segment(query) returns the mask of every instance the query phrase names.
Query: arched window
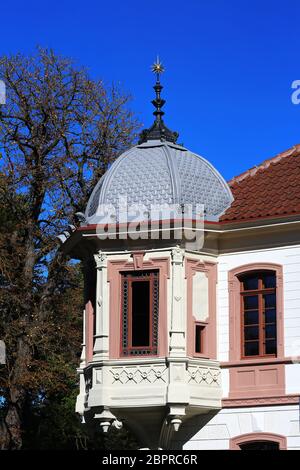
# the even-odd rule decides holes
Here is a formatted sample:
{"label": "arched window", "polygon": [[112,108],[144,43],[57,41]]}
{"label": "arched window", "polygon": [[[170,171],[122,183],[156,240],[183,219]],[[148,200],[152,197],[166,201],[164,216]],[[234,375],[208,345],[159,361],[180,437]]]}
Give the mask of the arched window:
{"label": "arched window", "polygon": [[235,437],[230,440],[230,450],[286,450],[287,448],[287,442],[286,437],[281,435],[270,433],[250,433]]}
{"label": "arched window", "polygon": [[240,281],[241,311],[241,347],[242,357],[253,357],[276,356],[277,352],[277,335],[276,331],[277,327],[276,302],[276,272],[269,270],[264,271],[253,271],[238,276]]}
{"label": "arched window", "polygon": [[283,336],[283,279],[282,266],[272,263],[253,263],[235,268],[228,272],[229,288],[229,335],[230,351],[229,361],[250,360],[256,360],[264,357],[268,359],[284,357]]}

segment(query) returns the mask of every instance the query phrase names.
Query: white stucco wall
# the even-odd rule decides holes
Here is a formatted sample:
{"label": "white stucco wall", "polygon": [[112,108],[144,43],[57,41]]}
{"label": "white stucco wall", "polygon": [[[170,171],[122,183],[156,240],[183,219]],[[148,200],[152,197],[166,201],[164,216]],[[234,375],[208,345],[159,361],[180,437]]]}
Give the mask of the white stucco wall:
{"label": "white stucco wall", "polygon": [[293,450],[300,449],[299,407],[296,405],[289,405],[287,406],[276,406],[249,408],[224,409],[199,431],[195,427],[195,434],[188,442],[183,445],[184,450],[214,450],[229,449],[229,445],[230,439],[243,434],[262,432],[274,433],[286,436],[288,449]]}
{"label": "white stucco wall", "polygon": [[[218,277],[217,300],[217,317],[218,339],[217,343],[218,351],[218,359],[221,361],[229,361],[229,320],[228,297],[228,271],[239,266],[250,263],[263,262],[277,263],[283,265],[283,286],[284,308],[284,348],[286,357],[295,357],[295,364],[285,365],[286,379],[286,393],[291,393],[295,394],[300,392],[300,366],[298,362],[297,355],[300,360],[300,245],[291,247],[276,248],[224,255],[220,255],[218,259]],[[224,397],[226,397],[228,392],[226,372],[224,372]]]}
{"label": "white stucco wall", "polygon": [[[217,342],[218,360],[225,362],[229,360],[229,310],[228,287],[228,271],[241,265],[259,262],[268,262],[281,264],[283,268],[284,324],[284,345],[285,357],[295,357],[295,363],[285,365],[286,394],[300,394],[300,364],[296,358],[300,353],[300,246],[285,247],[222,255],[218,257],[217,317]],[[191,439],[184,444],[183,448],[188,450],[217,449],[229,449],[229,443],[231,438],[244,434],[262,432],[276,433],[286,436],[288,449],[300,449],[299,405],[285,405],[280,406],[249,407],[226,409],[222,410],[200,430],[190,428],[190,433],[196,432]],[[229,389],[229,369],[222,369],[222,378],[223,398],[228,397]]]}
{"label": "white stucco wall", "polygon": [[[229,327],[228,294],[228,271],[244,264],[259,262],[268,262],[277,263],[283,265],[284,313],[284,335],[285,357],[300,355],[300,244],[299,246],[224,255],[218,256],[217,315],[217,339],[218,361],[225,362],[229,360]],[[227,409],[222,410],[199,431],[199,426],[191,427],[187,434],[193,436],[183,445],[183,449],[228,449],[230,439],[239,435],[254,432],[264,432],[277,433],[287,437],[288,449],[300,449],[299,405],[283,405],[281,406],[271,406]],[[285,366],[286,388],[286,394],[300,394],[300,363],[296,362]],[[172,266],[167,284],[167,303],[168,329],[171,325],[172,285]],[[148,251],[145,255],[145,261],[151,258],[171,257],[171,249]],[[229,369],[222,369],[222,380],[223,398],[228,397],[229,389]],[[122,255],[117,253],[109,255],[110,260],[124,259],[131,260],[129,252]],[[186,307],[186,280],[184,277],[182,288],[182,303]],[[209,257],[187,252],[185,256],[202,259],[215,259]],[[188,422],[185,426],[189,426]]]}

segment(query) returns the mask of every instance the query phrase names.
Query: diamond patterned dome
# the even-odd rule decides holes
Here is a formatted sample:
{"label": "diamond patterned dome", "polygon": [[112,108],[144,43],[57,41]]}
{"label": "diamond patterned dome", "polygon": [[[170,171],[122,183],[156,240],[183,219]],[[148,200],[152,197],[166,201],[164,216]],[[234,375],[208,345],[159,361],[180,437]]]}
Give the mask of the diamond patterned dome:
{"label": "diamond patterned dome", "polygon": [[205,220],[217,220],[231,204],[233,198],[229,187],[226,182],[213,166],[205,159],[174,143],[150,140],[132,148],[121,155],[100,180],[92,193],[87,206],[85,216],[89,224],[98,223],[104,207],[108,205],[116,207],[121,199],[126,200],[128,206],[143,205],[148,213],[152,204],[190,204],[194,207],[198,204],[204,204]]}

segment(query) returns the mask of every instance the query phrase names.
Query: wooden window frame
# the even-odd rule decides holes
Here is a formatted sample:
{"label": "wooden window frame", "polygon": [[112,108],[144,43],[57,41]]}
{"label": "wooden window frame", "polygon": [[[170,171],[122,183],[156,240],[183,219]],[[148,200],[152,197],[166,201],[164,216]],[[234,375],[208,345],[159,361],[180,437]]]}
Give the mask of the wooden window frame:
{"label": "wooden window frame", "polygon": [[[208,322],[195,321],[194,324],[194,337],[193,335],[194,343],[194,356],[199,357],[203,357],[205,354],[206,349],[207,351],[207,343],[206,345],[207,337],[207,328]],[[201,351],[199,352],[196,351],[196,336],[197,326],[199,326],[202,328],[201,331]]]}
{"label": "wooden window frame", "polygon": [[[141,271],[136,271],[122,272],[121,275],[121,298],[122,296],[120,318],[121,322],[120,327],[120,352],[122,357],[158,356],[158,330],[159,300],[159,270],[143,270]],[[149,344],[142,346],[132,346],[132,286],[133,282],[143,282],[148,280],[149,284]],[[127,319],[127,335],[124,330],[124,311],[125,279],[128,284],[128,297],[126,306],[128,318]],[[156,281],[157,299],[157,303],[156,308],[154,305],[154,299],[155,283]],[[157,315],[156,324],[155,326],[154,309],[155,307],[157,311]],[[125,346],[125,341],[128,346]]]}
{"label": "wooden window frame", "polygon": [[284,332],[283,309],[284,304],[283,299],[283,266],[278,264],[265,262],[258,262],[239,266],[231,269],[228,273],[229,307],[229,363],[237,363],[242,360],[248,363],[255,363],[264,359],[254,356],[249,356],[243,357],[241,349],[241,317],[240,286],[239,276],[257,271],[274,271],[276,274],[276,291],[277,323],[277,357],[266,357],[264,360],[270,361],[284,358]]}
{"label": "wooden window frame", "polygon": [[[276,298],[275,307],[276,312],[275,321],[275,327],[277,330],[277,294],[276,289],[277,282],[275,270],[267,269],[269,270],[254,270],[244,273],[239,276],[240,288],[240,299],[241,307],[240,305],[241,319],[241,355],[242,359],[252,359],[277,357],[277,334],[275,338],[267,338],[270,340],[276,340],[276,353],[266,353],[266,346],[265,329],[266,325],[264,315],[263,295],[268,294],[275,294],[275,300]],[[243,299],[248,296],[258,296],[258,306],[256,310],[258,311],[258,324],[252,324],[248,326],[258,326],[258,331],[259,355],[245,355],[245,342],[253,342],[256,340],[245,340],[245,312]],[[244,290],[243,285],[243,280],[248,276],[258,275],[258,289]],[[263,283],[262,276],[267,273],[272,273],[275,278],[275,287],[271,288],[264,288]]]}

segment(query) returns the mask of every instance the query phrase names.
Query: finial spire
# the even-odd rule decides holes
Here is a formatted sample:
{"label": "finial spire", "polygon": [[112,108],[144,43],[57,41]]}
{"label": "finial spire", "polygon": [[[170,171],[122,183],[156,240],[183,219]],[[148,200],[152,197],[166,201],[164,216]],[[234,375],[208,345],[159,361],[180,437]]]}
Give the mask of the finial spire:
{"label": "finial spire", "polygon": [[153,88],[154,88],[156,95],[156,97],[152,102],[156,109],[157,110],[152,113],[156,116],[156,121],[161,121],[164,114],[164,113],[161,109],[165,103],[165,100],[162,99],[160,95],[161,91],[163,87],[160,83],[160,74],[164,72],[164,67],[160,60],[158,55],[157,59],[152,66],[152,72],[156,74],[156,83]]}
{"label": "finial spire", "polygon": [[139,144],[145,142],[149,140],[156,140],[167,141],[175,143],[178,137],[178,132],[173,132],[166,127],[162,118],[165,113],[161,109],[165,103],[165,100],[161,98],[161,92],[163,88],[160,82],[160,76],[164,71],[165,69],[158,55],[156,61],[151,67],[152,72],[156,74],[156,82],[153,88],[155,89],[156,96],[152,103],[156,109],[153,113],[156,119],[153,125],[148,129],[143,130],[140,136]]}

